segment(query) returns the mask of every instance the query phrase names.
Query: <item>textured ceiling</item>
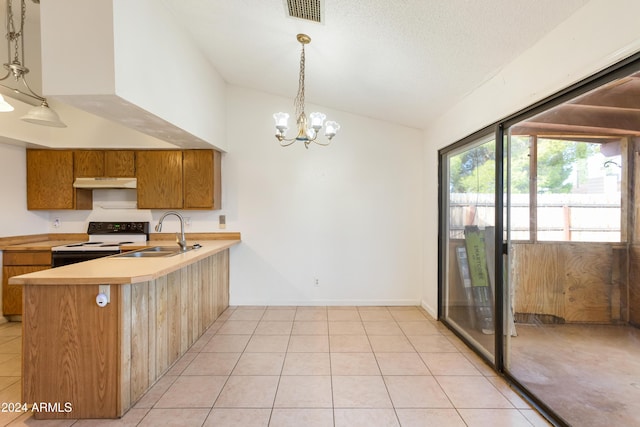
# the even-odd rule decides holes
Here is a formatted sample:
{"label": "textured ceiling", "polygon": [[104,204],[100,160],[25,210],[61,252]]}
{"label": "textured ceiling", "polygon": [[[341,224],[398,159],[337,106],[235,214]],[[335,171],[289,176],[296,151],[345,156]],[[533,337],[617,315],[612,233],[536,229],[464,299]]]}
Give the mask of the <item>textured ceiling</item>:
{"label": "textured ceiling", "polygon": [[296,94],[300,46],[294,37],[301,31],[313,39],[306,49],[306,102],[418,128],[426,128],[441,112],[454,104],[476,88],[585,4],[586,0],[324,0],[324,23],[320,24],[288,17],[285,0],[162,0],[183,25],[226,81],[231,84],[292,98]]}

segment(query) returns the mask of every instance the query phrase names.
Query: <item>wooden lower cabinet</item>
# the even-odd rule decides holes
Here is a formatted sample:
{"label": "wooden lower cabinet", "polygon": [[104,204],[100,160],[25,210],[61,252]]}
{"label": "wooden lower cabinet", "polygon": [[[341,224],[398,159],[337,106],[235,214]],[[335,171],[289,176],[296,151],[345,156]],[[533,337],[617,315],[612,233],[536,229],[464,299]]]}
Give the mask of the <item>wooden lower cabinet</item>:
{"label": "wooden lower cabinet", "polygon": [[27,310],[23,317],[23,402],[30,406],[39,402],[59,402],[57,411],[34,412],[35,419],[68,418],[119,418],[185,353],[228,306],[228,271],[229,253],[227,249],[154,280],[134,284],[110,285],[110,303],[104,308],[98,307],[95,301],[100,285],[26,285],[24,291]]}
{"label": "wooden lower cabinet", "polygon": [[24,274],[51,268],[51,254],[50,250],[42,251],[5,251],[3,254],[3,271],[2,294],[2,314],[5,316],[22,315],[22,285],[9,285],[7,280],[11,277]]}

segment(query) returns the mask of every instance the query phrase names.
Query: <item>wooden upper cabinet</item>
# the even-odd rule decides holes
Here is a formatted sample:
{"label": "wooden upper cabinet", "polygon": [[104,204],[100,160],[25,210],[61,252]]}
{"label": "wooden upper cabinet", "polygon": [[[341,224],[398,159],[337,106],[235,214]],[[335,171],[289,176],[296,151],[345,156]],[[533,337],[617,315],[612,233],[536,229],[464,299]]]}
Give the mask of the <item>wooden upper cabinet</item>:
{"label": "wooden upper cabinet", "polygon": [[74,176],[73,159],[73,150],[37,150],[27,149],[27,206],[28,210],[45,209],[75,209],[75,191],[73,187]]}
{"label": "wooden upper cabinet", "polygon": [[137,200],[139,209],[221,209],[221,153],[216,150],[143,150],[139,151],[127,150],[43,150],[27,149],[27,195],[28,209],[93,209],[92,189],[73,188],[74,179],[80,177],[137,177]]}
{"label": "wooden upper cabinet", "polygon": [[78,150],[74,152],[74,171],[75,177],[135,177],[135,151],[97,150]]}
{"label": "wooden upper cabinet", "polygon": [[136,151],[137,202],[140,209],[181,209],[183,205],[182,151],[163,151]]}
{"label": "wooden upper cabinet", "polygon": [[135,151],[104,151],[104,161],[105,177],[135,177]]}
{"label": "wooden upper cabinet", "polygon": [[79,151],[74,151],[74,177],[103,177],[105,172],[104,163],[104,152],[97,150],[83,150]]}
{"label": "wooden upper cabinet", "polygon": [[221,152],[214,150],[185,150],[183,153],[183,165],[184,209],[221,209],[221,190],[220,180]]}

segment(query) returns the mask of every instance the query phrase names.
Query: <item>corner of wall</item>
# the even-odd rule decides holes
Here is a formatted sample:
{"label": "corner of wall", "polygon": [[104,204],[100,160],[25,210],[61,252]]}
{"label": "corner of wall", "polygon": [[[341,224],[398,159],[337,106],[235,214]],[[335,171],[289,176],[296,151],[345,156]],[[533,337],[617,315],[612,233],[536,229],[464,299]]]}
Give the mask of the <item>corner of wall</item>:
{"label": "corner of wall", "polygon": [[427,303],[425,300],[422,300],[421,303],[421,307],[430,315],[436,320],[438,319],[438,314],[437,309],[435,309],[428,304]]}

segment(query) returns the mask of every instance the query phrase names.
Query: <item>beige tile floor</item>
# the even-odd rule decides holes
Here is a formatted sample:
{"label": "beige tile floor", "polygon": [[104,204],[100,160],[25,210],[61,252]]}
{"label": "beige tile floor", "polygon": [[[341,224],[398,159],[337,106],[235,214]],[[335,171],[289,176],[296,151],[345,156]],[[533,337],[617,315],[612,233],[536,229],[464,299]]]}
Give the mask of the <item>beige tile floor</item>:
{"label": "beige tile floor", "polygon": [[[290,426],[303,427],[326,426],[410,426],[489,426],[493,427],[548,426],[546,422],[501,379],[451,333],[422,310],[415,307],[240,307],[228,309],[194,345],[121,420],[79,420],[35,421],[30,414],[0,413],[0,425],[21,426],[198,426],[215,427]],[[0,402],[20,402],[20,324],[0,324]]]}

